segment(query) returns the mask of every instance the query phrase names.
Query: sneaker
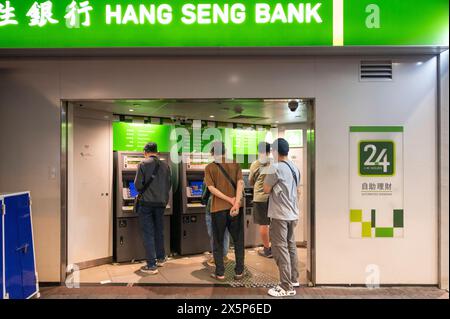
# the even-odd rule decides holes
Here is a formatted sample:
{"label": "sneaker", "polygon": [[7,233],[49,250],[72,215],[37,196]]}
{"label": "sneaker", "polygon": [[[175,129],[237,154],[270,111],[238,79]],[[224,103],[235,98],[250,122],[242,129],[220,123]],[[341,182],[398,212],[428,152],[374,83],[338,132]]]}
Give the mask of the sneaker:
{"label": "sneaker", "polygon": [[273,258],[271,247],[267,248],[264,247],[263,249],[258,251],[258,254],[263,257],[269,258]]}
{"label": "sneaker", "polygon": [[240,273],[242,274],[235,274],[234,277],[235,280],[240,280],[244,277],[244,273]]}
{"label": "sneaker", "polygon": [[225,281],[225,276],[219,276],[214,273],[213,274],[212,272],[211,277],[217,280],[222,282]]}
{"label": "sneaker", "polygon": [[295,289],[296,288],[300,287],[300,283],[298,282],[293,282],[292,285]]}
{"label": "sneaker", "polygon": [[279,285],[273,288],[268,291],[268,294],[273,297],[285,297],[294,296],[296,295],[296,291],[294,290],[287,291],[282,288],[283,287],[279,286]]}
{"label": "sneaker", "polygon": [[158,274],[158,271],[157,266],[151,267],[149,267],[146,265],[140,268],[141,271],[148,274],[154,275]]}
{"label": "sneaker", "polygon": [[215,266],[215,262],[213,257],[209,258],[207,261],[207,265],[213,267]]}
{"label": "sneaker", "polygon": [[156,263],[157,267],[163,267],[166,262],[168,261],[167,256],[166,258],[159,260],[158,259]]}

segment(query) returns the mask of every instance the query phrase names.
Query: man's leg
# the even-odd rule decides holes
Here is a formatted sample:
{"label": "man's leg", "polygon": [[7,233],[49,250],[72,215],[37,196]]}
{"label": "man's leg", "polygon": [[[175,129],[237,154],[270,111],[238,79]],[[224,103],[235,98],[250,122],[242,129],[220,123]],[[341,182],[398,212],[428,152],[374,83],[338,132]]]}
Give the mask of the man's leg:
{"label": "man's leg", "polygon": [[268,203],[267,201],[265,202],[254,202],[254,222],[259,225],[259,231],[261,239],[263,243],[264,247],[267,251],[270,247],[270,243],[269,230],[270,220],[268,216]]}
{"label": "man's leg", "polygon": [[289,222],[275,219],[272,219],[270,229],[270,236],[272,243],[272,253],[278,267],[279,271],[280,281],[280,285],[284,290],[289,291],[293,289],[291,279],[291,265],[288,247],[287,236],[288,238],[288,223]]}
{"label": "man's leg", "polygon": [[210,241],[211,252],[213,252],[214,248],[214,242],[212,226],[212,220],[211,213],[208,211],[206,211],[205,218],[206,225],[207,231]]}
{"label": "man's leg", "polygon": [[164,240],[164,216],[165,208],[163,208],[157,207],[152,209],[153,213],[154,227],[155,231],[154,232],[155,236],[156,256],[157,260],[161,261],[165,259],[166,258]]}
{"label": "man's leg", "polygon": [[260,225],[259,228],[260,235],[264,246],[264,248],[269,249],[270,247],[269,230],[269,226],[267,225]]}
{"label": "man's leg", "polygon": [[290,258],[291,268],[291,282],[293,283],[297,283],[299,279],[298,260],[297,248],[296,244],[295,235],[295,228],[297,224],[297,221],[291,221],[289,222],[288,233],[288,246]]}
{"label": "man's leg", "polygon": [[236,266],[235,271],[236,275],[241,275],[244,271],[245,246],[244,241],[244,213],[241,208],[238,216],[232,217],[227,213],[228,223],[228,229],[233,240],[235,252]]}
{"label": "man's leg", "polygon": [[225,258],[228,255],[230,242],[230,234],[228,230],[229,229],[226,229],[224,235],[224,239],[223,254]]}
{"label": "man's leg", "polygon": [[228,212],[226,210],[221,212],[217,212],[211,213],[212,221],[212,229],[214,241],[213,254],[216,267],[215,274],[218,276],[224,276],[225,271],[223,257],[224,234],[225,232],[227,219],[226,216]]}
{"label": "man's leg", "polygon": [[150,208],[140,205],[138,211],[138,216],[140,228],[146,254],[147,264],[148,268],[152,268],[156,267],[155,241],[154,238],[154,225],[152,216]]}

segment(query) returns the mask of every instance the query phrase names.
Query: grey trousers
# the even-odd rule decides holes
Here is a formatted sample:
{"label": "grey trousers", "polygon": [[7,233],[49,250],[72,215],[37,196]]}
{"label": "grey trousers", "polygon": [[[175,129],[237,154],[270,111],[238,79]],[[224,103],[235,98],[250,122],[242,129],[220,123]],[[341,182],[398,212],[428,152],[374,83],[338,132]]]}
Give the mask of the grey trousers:
{"label": "grey trousers", "polygon": [[281,286],[283,289],[288,291],[293,289],[292,284],[293,282],[297,282],[299,277],[297,250],[294,231],[297,223],[297,221],[288,221],[273,219],[272,218],[270,228],[270,236],[272,249],[272,253],[278,267],[279,271]]}

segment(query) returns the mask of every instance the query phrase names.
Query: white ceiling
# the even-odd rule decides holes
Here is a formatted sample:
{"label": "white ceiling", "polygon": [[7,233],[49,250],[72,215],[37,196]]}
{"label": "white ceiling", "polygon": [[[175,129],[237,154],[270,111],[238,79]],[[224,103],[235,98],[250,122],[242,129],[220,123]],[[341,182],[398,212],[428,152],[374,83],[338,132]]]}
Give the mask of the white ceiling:
{"label": "white ceiling", "polygon": [[72,101],[75,105],[90,109],[105,111],[119,115],[127,115],[153,117],[190,119],[250,124],[270,125],[275,124],[302,123],[307,122],[307,105],[312,101],[307,99],[294,99],[300,102],[296,111],[291,111],[288,107],[288,101],[292,100],[273,99],[269,100],[257,99],[238,99],[216,100],[173,100],[162,99],[158,100],[107,100],[85,101]]}

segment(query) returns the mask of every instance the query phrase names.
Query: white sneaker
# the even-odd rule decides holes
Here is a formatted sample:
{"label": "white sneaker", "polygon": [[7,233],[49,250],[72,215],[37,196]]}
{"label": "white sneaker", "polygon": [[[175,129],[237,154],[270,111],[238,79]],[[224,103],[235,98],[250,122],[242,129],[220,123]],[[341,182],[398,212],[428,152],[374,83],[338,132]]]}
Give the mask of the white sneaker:
{"label": "white sneaker", "polygon": [[293,282],[292,285],[295,289],[296,288],[300,287],[300,283],[298,282]]}
{"label": "white sneaker", "polygon": [[283,297],[294,296],[296,295],[296,291],[295,290],[287,291],[285,290],[280,286],[279,285],[269,290],[268,293],[270,296],[277,297]]}

